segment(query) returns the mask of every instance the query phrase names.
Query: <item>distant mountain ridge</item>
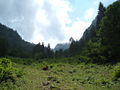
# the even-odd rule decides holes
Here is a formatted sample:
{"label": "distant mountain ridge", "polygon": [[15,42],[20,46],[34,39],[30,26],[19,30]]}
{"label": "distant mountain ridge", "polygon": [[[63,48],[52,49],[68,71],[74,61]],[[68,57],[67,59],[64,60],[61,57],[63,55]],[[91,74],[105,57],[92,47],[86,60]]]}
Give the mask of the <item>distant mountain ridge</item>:
{"label": "distant mountain ridge", "polygon": [[70,43],[60,43],[62,44],[57,44],[54,49],[54,51],[65,50],[69,48],[70,47]]}

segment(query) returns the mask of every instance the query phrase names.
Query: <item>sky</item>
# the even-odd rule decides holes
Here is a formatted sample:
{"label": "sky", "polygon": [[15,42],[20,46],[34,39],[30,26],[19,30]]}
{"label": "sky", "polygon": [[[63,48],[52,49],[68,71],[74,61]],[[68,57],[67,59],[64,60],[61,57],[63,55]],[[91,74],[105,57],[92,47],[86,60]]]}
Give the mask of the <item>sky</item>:
{"label": "sky", "polygon": [[69,41],[70,37],[72,37],[76,40],[78,40],[82,37],[83,33],[90,25],[92,21],[96,16],[97,15],[99,2],[102,2],[106,7],[113,2],[117,0],[0,0],[0,23],[4,24],[12,28],[17,31],[22,38],[23,39],[32,43],[36,43],[34,44],[45,42],[43,43],[47,46],[49,42],[51,46],[51,48],[54,48],[57,43],[64,43]]}

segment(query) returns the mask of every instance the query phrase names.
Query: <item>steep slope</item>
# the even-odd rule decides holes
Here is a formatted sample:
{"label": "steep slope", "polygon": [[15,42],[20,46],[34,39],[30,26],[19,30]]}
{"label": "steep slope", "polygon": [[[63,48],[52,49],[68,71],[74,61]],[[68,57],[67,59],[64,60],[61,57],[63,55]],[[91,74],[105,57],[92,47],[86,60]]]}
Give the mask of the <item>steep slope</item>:
{"label": "steep slope", "polygon": [[98,15],[96,17],[92,22],[90,26],[86,29],[82,37],[79,41],[80,43],[83,39],[84,41],[84,42],[91,39],[92,38],[96,36],[96,30],[99,29],[99,25],[101,20],[102,20],[103,16],[104,16],[105,8],[101,2],[100,1]]}
{"label": "steep slope", "polygon": [[[34,45],[35,44],[32,44],[23,40],[17,32],[10,28],[4,25],[0,24],[0,49],[1,47],[0,51],[1,55],[0,56],[4,55],[17,56],[24,57],[28,57],[28,54],[29,56],[31,52]],[[1,53],[4,51],[6,53]],[[1,48],[5,47],[4,48],[4,49]]]}
{"label": "steep slope", "polygon": [[96,37],[96,33],[99,28],[100,21],[101,21],[104,16],[105,8],[101,2],[100,2],[98,10],[99,10],[98,13],[98,14],[94,20],[93,20],[91,24],[85,31],[83,35],[79,41],[72,42],[69,49],[72,56],[73,56],[80,53],[80,51],[81,53],[83,49],[88,41],[95,37]]}

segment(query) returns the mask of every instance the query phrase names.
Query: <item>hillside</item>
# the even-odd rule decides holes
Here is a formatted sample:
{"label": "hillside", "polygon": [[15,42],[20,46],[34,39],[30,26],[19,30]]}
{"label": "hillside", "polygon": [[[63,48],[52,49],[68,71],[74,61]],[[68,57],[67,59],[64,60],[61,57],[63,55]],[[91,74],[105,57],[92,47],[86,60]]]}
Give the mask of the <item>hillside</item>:
{"label": "hillside", "polygon": [[106,9],[100,1],[100,3],[98,9],[98,13],[94,20],[92,22],[90,26],[84,31],[83,36],[79,39],[81,40],[76,41],[71,44],[69,49],[71,50],[71,55],[73,56],[78,54],[81,53],[86,46],[86,42],[87,44],[89,40],[91,40],[96,37],[96,33],[97,33],[100,27],[101,26],[99,26],[101,21],[104,16],[104,13]]}
{"label": "hillside", "polygon": [[104,14],[106,9],[100,1],[100,3],[98,9],[99,10],[97,15],[94,20],[93,20],[91,24],[85,31],[82,37],[79,41],[79,42],[83,41],[86,42],[86,41],[91,39],[96,36],[96,34],[97,30],[101,27],[99,26],[101,21],[105,14]]}
{"label": "hillside", "polygon": [[92,23],[84,33],[82,37],[79,41],[76,41],[72,42],[69,49],[71,56],[84,56],[83,60],[94,63],[115,63],[120,61],[120,57],[119,59],[120,53],[120,47],[119,49],[120,43],[119,41],[120,37],[120,14],[120,2],[118,1],[115,2],[107,7],[106,9],[101,2],[99,5],[98,12],[98,14],[95,19],[94,19]]}
{"label": "hillside", "polygon": [[[45,47],[43,42],[41,45],[40,43],[36,44],[31,43],[26,41],[21,38],[21,36],[17,33],[18,32],[4,25],[0,24],[0,57],[7,56],[17,57],[26,58],[32,58],[34,57],[39,58],[37,57],[41,58],[52,57],[53,55],[52,56],[52,51],[49,44],[48,43],[48,47]],[[39,52],[39,57],[38,55]]]}
{"label": "hillside", "polygon": [[[4,25],[0,24],[0,45],[1,43],[0,50],[5,52],[3,53],[1,53],[0,56],[2,56],[2,54],[5,55],[15,56],[26,57],[32,52],[32,47],[33,49],[34,44],[28,42],[23,40],[19,34],[18,35],[17,31],[15,31],[12,29]],[[2,46],[3,44],[3,48]],[[18,51],[20,52],[17,52]]]}

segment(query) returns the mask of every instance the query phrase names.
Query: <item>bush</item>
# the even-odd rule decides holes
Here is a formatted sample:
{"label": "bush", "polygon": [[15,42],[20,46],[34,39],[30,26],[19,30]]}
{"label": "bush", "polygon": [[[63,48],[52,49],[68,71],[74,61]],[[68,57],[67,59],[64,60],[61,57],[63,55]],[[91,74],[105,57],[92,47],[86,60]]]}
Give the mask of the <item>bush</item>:
{"label": "bush", "polygon": [[17,79],[15,78],[22,76],[22,74],[20,70],[14,67],[14,65],[11,61],[10,59],[5,58],[1,58],[0,61],[0,83],[4,81],[6,82],[7,80],[11,80],[13,82]]}
{"label": "bush", "polygon": [[114,80],[118,80],[120,77],[120,66],[116,66],[114,71],[113,74],[113,78]]}
{"label": "bush", "polygon": [[85,56],[79,56],[80,63],[81,62],[87,63],[92,61],[91,60],[89,57]]}

